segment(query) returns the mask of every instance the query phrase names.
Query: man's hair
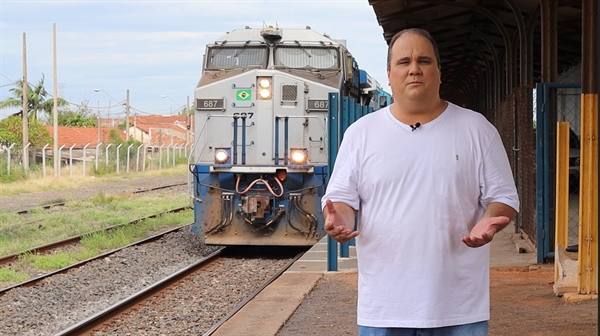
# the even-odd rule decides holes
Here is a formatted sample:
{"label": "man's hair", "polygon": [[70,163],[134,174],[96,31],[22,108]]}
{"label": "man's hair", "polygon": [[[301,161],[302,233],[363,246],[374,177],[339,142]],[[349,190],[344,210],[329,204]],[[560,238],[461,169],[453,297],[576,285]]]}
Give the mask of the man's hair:
{"label": "man's hair", "polygon": [[433,47],[438,67],[441,70],[440,56],[439,55],[438,47],[435,41],[427,31],[422,29],[416,28],[409,28],[400,31],[395,34],[392,38],[389,45],[388,49],[387,62],[387,69],[389,70],[391,67],[391,61],[392,49],[395,42],[403,35],[407,33],[414,33],[423,37],[429,40]]}

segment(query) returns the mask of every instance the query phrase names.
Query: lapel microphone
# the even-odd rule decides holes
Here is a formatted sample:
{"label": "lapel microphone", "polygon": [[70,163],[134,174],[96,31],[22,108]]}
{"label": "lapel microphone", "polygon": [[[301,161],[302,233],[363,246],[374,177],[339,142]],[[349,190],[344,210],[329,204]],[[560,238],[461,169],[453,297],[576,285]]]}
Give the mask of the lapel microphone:
{"label": "lapel microphone", "polygon": [[418,122],[413,126],[414,125],[409,125],[411,128],[413,132],[418,128],[421,126],[420,122]]}

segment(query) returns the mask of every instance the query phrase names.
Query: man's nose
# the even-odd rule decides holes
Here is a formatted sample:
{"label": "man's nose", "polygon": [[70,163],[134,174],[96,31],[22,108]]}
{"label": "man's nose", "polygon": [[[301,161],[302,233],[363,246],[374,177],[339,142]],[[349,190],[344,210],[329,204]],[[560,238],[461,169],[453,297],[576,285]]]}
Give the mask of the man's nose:
{"label": "man's nose", "polygon": [[409,70],[409,75],[413,76],[418,75],[419,75],[422,73],[418,64],[413,62],[414,63],[411,63]]}

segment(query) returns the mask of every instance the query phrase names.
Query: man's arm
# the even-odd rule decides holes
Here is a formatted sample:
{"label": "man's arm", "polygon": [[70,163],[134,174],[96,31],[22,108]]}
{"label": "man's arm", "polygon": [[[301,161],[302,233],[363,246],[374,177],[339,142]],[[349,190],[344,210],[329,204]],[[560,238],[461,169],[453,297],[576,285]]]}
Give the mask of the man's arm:
{"label": "man's arm", "polygon": [[482,217],[474,227],[473,227],[468,236],[463,237],[461,241],[468,246],[474,248],[482,246],[492,241],[495,234],[505,228],[512,220],[516,214],[516,210],[505,204],[497,202],[492,202],[487,207]]}
{"label": "man's arm", "polygon": [[359,231],[353,231],[354,228],[355,218],[357,211],[345,203],[339,202],[333,202],[329,200],[326,200],[326,205],[323,211],[325,221],[324,228],[328,235],[329,235],[340,243],[344,243],[359,235]]}
{"label": "man's arm", "polygon": [[517,211],[511,207],[503,203],[497,202],[493,202],[488,205],[481,219],[488,217],[495,217],[504,216],[509,218],[508,223],[504,224],[496,224],[496,233],[502,230],[513,220],[516,215]]}

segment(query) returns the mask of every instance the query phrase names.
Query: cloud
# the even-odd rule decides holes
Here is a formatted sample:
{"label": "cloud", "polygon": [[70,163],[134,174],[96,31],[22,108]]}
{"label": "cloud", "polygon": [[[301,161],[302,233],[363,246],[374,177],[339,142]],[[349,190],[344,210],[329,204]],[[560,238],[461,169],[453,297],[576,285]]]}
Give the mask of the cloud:
{"label": "cloud", "polygon": [[[284,1],[270,0],[202,1],[11,1],[1,0],[0,5],[0,101],[12,95],[8,91],[11,82],[22,77],[22,34],[27,33],[27,68],[29,82],[36,83],[45,74],[47,91],[53,92],[53,23],[57,28],[57,76],[63,97],[75,103],[85,100],[102,101],[108,106],[108,95],[93,92],[94,87],[106,90],[120,100],[129,88],[136,107],[142,111],[163,110],[171,105],[159,96],[163,94],[183,103],[191,94],[200,77],[202,60],[206,44],[214,41],[234,29],[259,28],[266,24],[286,28],[301,28],[308,26],[320,33],[326,33],[335,39],[344,39],[359,65],[383,84],[387,83],[385,66],[386,48],[382,29],[378,25],[373,9],[366,0],[347,1],[343,0],[306,0]],[[0,110],[0,119],[12,111]]]}

